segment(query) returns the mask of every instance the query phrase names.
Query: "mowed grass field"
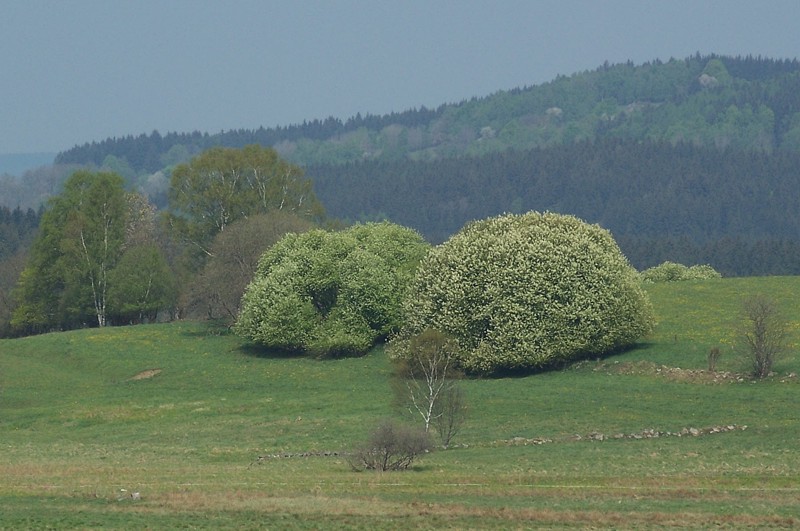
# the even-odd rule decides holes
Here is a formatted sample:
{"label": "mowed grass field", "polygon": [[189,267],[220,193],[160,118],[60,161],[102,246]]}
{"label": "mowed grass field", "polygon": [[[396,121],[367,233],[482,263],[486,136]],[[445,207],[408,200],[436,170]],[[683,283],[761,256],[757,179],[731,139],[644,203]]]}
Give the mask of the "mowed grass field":
{"label": "mowed grass field", "polygon": [[[383,529],[410,528],[755,528],[800,526],[800,353],[800,277],[772,277],[661,284],[648,287],[659,321],[654,334],[633,350],[600,360],[589,360],[563,370],[515,378],[465,380],[463,384],[470,415],[453,448],[426,453],[408,472],[352,472],[342,452],[362,441],[380,419],[393,415],[389,362],[380,348],[363,358],[325,361],[289,357],[255,349],[195,322],[87,330],[0,341],[0,528],[164,529],[181,528],[342,528]],[[734,331],[743,298],[763,292],[778,301],[790,322],[787,355],[777,363],[774,375],[758,383],[741,376],[748,368],[734,352]],[[708,349],[717,346],[723,351],[716,378],[705,371]]]}

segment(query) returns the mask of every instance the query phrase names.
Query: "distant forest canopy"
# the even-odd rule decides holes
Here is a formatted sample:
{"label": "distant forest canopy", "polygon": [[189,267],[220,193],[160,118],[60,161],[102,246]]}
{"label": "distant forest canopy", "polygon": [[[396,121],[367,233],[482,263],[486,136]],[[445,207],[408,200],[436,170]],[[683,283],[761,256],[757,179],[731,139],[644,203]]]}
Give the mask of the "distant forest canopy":
{"label": "distant forest canopy", "polygon": [[78,146],[57,155],[55,163],[103,165],[108,156],[116,157],[137,174],[152,173],[182,161],[212,146],[242,147],[251,143],[275,147],[284,158],[298,165],[338,164],[363,160],[429,160],[462,155],[479,155],[511,149],[526,149],[608,137],[657,140],[770,151],[777,149],[800,150],[800,62],[796,59],[777,60],[758,57],[702,56],[698,54],[683,60],[655,61],[636,66],[632,62],[602,66],[595,70],[559,77],[548,83],[505,91],[433,109],[420,108],[382,116],[358,115],[345,121],[333,117],[285,127],[234,130],[212,134],[196,132],[141,135],[111,138]]}
{"label": "distant forest canopy", "polygon": [[0,205],[0,262],[10,257],[15,253],[29,246],[38,227],[42,211],[41,209],[37,212],[31,209],[23,210],[18,207],[13,210],[4,206]]}
{"label": "distant forest canopy", "polygon": [[[307,172],[319,197],[329,212],[351,221],[386,218],[421,231],[432,243],[442,242],[466,222],[507,212],[548,211],[571,214],[610,229],[633,265],[641,269],[669,260],[692,264],[709,262],[726,275],[769,274],[800,274],[800,152],[765,153],[660,142],[641,142],[611,138],[522,151],[511,151],[478,157],[461,157],[428,162],[374,161],[346,165],[310,167]],[[766,244],[771,250],[769,256],[753,255],[753,246],[763,251]]]}
{"label": "distant forest canopy", "polygon": [[683,60],[654,61],[637,66],[630,62],[603,66],[535,86],[519,88],[432,109],[422,108],[382,116],[358,115],[345,121],[333,117],[292,126],[211,133],[176,133],[129,136],[84,144],[58,154],[55,166],[27,173],[21,180],[0,177],[0,204],[38,208],[42,199],[59,191],[61,182],[77,167],[86,166],[117,172],[133,187],[164,209],[172,168],[213,146],[240,147],[250,144],[272,146],[286,159],[304,167],[330,217],[351,221],[386,219],[415,228],[436,244],[446,239],[468,221],[507,212],[545,210],[574,215],[609,228],[634,266],[641,269],[669,260],[687,264],[708,263],[726,275],[800,274],[800,90],[800,61],[697,54]]}

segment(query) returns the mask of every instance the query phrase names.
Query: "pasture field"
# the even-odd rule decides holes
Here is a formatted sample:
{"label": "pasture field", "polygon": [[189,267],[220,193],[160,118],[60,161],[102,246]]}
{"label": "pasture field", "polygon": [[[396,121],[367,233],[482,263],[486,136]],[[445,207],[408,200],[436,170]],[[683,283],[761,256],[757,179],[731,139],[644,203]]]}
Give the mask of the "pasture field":
{"label": "pasture field", "polygon": [[[800,377],[800,276],[697,281],[647,286],[659,320],[655,332],[636,348],[616,355],[526,377],[464,380],[470,415],[453,448],[426,453],[408,472],[352,472],[342,452],[362,441],[380,419],[393,415],[389,364],[381,348],[362,358],[321,361],[264,352],[242,344],[238,338],[191,322],[76,331],[0,341],[0,528],[208,529],[587,528],[776,528],[800,526]],[[747,369],[734,350],[734,329],[743,297],[760,291],[778,300],[790,322],[787,355],[777,363],[774,375],[757,382],[743,376]],[[706,354],[714,345],[723,350],[716,375],[706,372]]]}

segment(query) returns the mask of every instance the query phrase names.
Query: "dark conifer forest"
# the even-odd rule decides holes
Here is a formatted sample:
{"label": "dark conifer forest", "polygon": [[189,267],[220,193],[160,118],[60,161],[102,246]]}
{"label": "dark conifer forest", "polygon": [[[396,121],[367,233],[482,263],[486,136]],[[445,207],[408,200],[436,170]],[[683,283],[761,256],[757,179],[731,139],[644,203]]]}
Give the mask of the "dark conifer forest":
{"label": "dark conifer forest", "polygon": [[641,269],[669,260],[688,264],[709,263],[726,275],[800,274],[800,242],[798,238],[800,203],[800,153],[783,152],[770,155],[760,152],[697,147],[691,145],[604,139],[523,151],[511,151],[478,157],[453,158],[430,162],[366,162],[340,166],[311,167],[307,170],[323,203],[331,211],[351,221],[385,218],[420,230],[431,242],[441,242],[467,222],[504,212],[549,211],[573,214],[610,230],[634,266]]}

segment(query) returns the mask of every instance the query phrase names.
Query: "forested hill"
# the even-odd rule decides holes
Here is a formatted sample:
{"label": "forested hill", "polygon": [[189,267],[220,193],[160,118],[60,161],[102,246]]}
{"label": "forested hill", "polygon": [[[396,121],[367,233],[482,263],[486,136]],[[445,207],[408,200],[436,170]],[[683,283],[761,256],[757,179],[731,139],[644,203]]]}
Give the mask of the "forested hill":
{"label": "forested hill", "polygon": [[746,150],[707,148],[683,143],[675,145],[665,142],[642,142],[611,138],[522,151],[512,150],[480,157],[466,157],[427,161],[371,161],[347,165],[311,167],[307,169],[319,198],[329,211],[352,221],[386,218],[417,229],[433,242],[443,241],[468,221],[507,212],[546,211],[569,213],[609,229],[635,267],[642,269],[668,260],[691,264],[710,263],[726,275],[800,274],[800,153],[787,151],[770,154]]}
{"label": "forested hill", "polygon": [[544,84],[498,92],[492,95],[432,109],[415,109],[383,116],[358,115],[345,121],[334,118],[313,121],[294,126],[230,131],[213,134],[194,132],[129,136],[84,144],[58,154],[56,163],[103,165],[109,155],[138,174],[151,173],[184,160],[213,145],[240,147],[251,143],[275,147],[284,158],[301,165],[335,164],[365,160],[427,160],[549,146],[608,137],[657,140],[770,151],[778,149],[800,150],[800,61],[750,57],[702,56],[698,54],[683,60],[655,61],[637,66],[631,63],[602,66],[594,70],[561,77]]}
{"label": "forested hill", "polygon": [[442,241],[470,220],[512,211],[547,210],[574,215],[609,228],[632,263],[640,269],[668,260],[689,264],[708,263],[727,275],[800,274],[800,61],[756,57],[696,56],[685,59],[608,65],[534,86],[519,88],[432,109],[416,109],[384,116],[359,115],[344,122],[334,117],[286,127],[222,132],[131,136],[86,144],[57,155],[57,163],[88,164],[116,171],[163,207],[171,167],[214,145],[238,147],[253,143],[275,147],[283,157],[304,167],[330,217],[354,221],[386,218],[417,229],[434,242]]}

